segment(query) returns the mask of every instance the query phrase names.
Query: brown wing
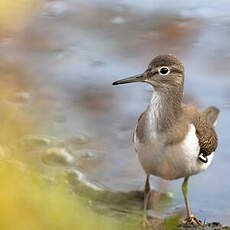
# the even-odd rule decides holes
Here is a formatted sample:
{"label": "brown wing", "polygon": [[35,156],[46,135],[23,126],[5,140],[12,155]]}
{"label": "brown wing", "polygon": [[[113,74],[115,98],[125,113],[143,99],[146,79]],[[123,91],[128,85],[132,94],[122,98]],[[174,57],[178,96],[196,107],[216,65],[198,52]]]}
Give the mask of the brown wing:
{"label": "brown wing", "polygon": [[216,150],[217,146],[217,142],[218,142],[216,133],[214,129],[214,128],[209,125],[205,116],[199,116],[193,120],[193,124],[195,125],[196,129],[196,134],[199,140],[200,149],[200,153],[202,153],[207,156],[209,155]]}
{"label": "brown wing", "polygon": [[208,107],[208,108],[203,111],[203,112],[207,118],[208,123],[212,126],[215,126],[215,124],[217,120],[218,116],[220,112],[218,108],[214,107]]}
{"label": "brown wing", "polygon": [[[196,130],[196,134],[199,140],[200,149],[200,153],[201,153],[207,156],[209,155],[216,150],[218,141],[216,133],[213,127],[214,122],[216,121],[219,113],[218,109],[214,107],[210,107],[208,108],[203,112],[200,111],[194,107],[190,107],[189,114],[190,112],[189,116],[191,123],[195,125]],[[189,112],[187,110],[188,106],[184,106],[184,112]]]}

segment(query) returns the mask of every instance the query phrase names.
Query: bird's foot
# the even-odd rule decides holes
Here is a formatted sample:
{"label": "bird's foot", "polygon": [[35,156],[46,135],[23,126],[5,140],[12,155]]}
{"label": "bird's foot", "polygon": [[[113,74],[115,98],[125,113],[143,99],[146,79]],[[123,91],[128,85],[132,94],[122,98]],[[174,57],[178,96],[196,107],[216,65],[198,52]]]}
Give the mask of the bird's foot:
{"label": "bird's foot", "polygon": [[146,213],[143,215],[142,222],[141,221],[142,228],[146,228],[157,229],[157,230],[162,228],[159,226],[162,226],[163,221],[160,216],[154,215],[150,212],[148,213],[151,215],[146,214]]}
{"label": "bird's foot", "polygon": [[152,224],[147,215],[145,213],[142,220],[142,227],[144,228],[148,228],[152,226]]}
{"label": "bird's foot", "polygon": [[187,218],[181,223],[186,226],[187,225],[194,225],[194,224],[199,226],[203,226],[202,222],[194,215],[192,213],[189,217],[185,217]]}

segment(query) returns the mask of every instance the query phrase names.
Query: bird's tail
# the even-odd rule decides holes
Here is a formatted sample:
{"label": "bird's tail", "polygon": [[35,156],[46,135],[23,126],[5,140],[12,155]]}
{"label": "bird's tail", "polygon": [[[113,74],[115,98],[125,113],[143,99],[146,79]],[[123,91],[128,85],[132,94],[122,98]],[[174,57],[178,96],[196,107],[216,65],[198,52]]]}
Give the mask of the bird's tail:
{"label": "bird's tail", "polygon": [[218,116],[220,112],[220,110],[218,108],[214,107],[209,107],[207,108],[203,111],[207,118],[208,122],[211,126],[215,126],[218,118]]}

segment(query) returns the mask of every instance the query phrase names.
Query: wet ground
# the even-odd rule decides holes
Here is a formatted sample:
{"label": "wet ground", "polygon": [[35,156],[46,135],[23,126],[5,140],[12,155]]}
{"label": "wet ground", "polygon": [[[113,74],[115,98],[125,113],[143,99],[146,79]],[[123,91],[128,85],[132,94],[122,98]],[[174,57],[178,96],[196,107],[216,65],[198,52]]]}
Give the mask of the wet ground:
{"label": "wet ground", "polygon": [[[1,90],[4,100],[17,105],[30,114],[40,127],[40,133],[35,133],[23,138],[22,142],[28,149],[29,161],[37,162],[44,170],[44,174],[49,177],[61,170],[79,170],[96,185],[115,191],[143,190],[145,176],[132,146],[131,138],[139,114],[145,109],[152,92],[151,87],[143,84],[134,84],[118,87],[112,87],[112,82],[123,77],[142,72],[153,56],[163,53],[171,53],[177,55],[184,63],[186,72],[185,87],[185,101],[197,105],[202,109],[211,105],[217,106],[221,111],[216,130],[219,136],[219,145],[213,163],[207,171],[190,179],[190,200],[193,212],[202,219],[208,221],[219,221],[230,226],[230,181],[228,177],[230,170],[229,140],[230,90],[230,45],[229,41],[230,33],[230,19],[229,15],[230,5],[226,0],[212,3],[205,1],[201,4],[197,1],[173,4],[169,1],[163,1],[154,4],[147,0],[140,3],[127,0],[123,1],[82,1],[67,0],[63,1],[46,1],[31,19],[23,30],[0,38],[1,71],[4,76]],[[161,214],[166,216],[185,209],[181,192],[181,180],[166,182],[152,177],[153,186],[158,190],[170,193],[171,200]],[[11,96],[3,92],[9,85],[12,89]],[[30,148],[36,142],[39,150]]]}

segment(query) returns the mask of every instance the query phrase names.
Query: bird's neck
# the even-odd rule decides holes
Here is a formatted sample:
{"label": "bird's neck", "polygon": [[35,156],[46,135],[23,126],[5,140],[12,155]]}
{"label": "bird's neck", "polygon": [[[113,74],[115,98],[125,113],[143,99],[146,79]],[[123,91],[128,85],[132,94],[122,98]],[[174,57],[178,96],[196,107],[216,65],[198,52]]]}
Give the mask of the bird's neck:
{"label": "bird's neck", "polygon": [[147,112],[147,116],[148,124],[149,126],[154,128],[156,133],[157,132],[162,132],[168,129],[174,125],[178,118],[181,114],[181,108],[183,96],[183,87],[181,88],[168,88],[167,90],[161,91],[154,91],[146,112]]}

